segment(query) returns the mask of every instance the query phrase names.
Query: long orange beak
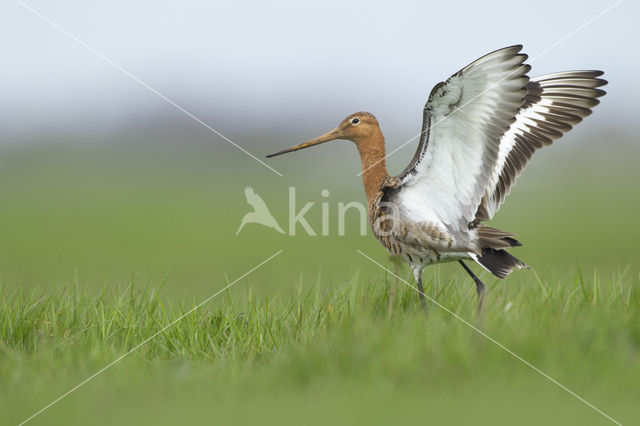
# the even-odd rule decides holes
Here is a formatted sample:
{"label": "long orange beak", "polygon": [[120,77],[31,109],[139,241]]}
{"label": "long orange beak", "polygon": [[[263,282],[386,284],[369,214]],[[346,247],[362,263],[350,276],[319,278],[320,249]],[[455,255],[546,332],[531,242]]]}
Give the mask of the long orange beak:
{"label": "long orange beak", "polygon": [[318,137],[305,142],[272,154],[265,156],[268,158],[275,157],[287,153],[295,151],[324,143],[333,140],[341,138],[340,132],[336,128],[330,132]]}

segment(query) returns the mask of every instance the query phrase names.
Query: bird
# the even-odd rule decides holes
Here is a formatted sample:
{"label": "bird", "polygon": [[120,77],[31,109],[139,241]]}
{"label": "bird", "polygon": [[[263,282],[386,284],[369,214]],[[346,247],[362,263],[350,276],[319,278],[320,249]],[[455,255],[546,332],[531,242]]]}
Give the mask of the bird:
{"label": "bird", "polygon": [[434,264],[457,261],[472,278],[476,286],[478,310],[482,308],[486,287],[464,261],[473,261],[500,279],[506,278],[512,271],[530,267],[507,251],[521,245],[515,234],[488,226],[484,223],[493,218],[523,170],[536,151],[551,144],[590,114],[606,91],[598,88],[607,84],[602,71],[592,70],[558,72],[529,78],[531,66],[525,63],[528,56],[522,52],[522,45],[513,45],[486,54],[434,86],[423,109],[423,121],[416,152],[408,166],[397,176],[389,176],[386,166],[385,140],[377,119],[372,113],[362,111],[350,114],[334,129],[323,135],[267,156],[269,158],[339,139],[352,141],[360,154],[362,170],[361,176],[368,203],[369,222],[374,235],[392,255],[399,256],[409,264],[416,282],[422,305],[426,307],[422,278],[424,268]]}
{"label": "bird", "polygon": [[257,223],[273,229],[283,234],[285,233],[270,212],[262,198],[254,191],[252,187],[246,187],[244,191],[247,203],[253,207],[254,211],[248,213],[242,218],[241,223],[236,233],[237,236],[247,223]]}

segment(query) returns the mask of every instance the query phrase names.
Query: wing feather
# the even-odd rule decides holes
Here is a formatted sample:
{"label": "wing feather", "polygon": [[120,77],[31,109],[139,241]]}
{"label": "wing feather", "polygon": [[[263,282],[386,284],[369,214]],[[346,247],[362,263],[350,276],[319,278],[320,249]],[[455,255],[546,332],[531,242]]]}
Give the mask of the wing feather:
{"label": "wing feather", "polygon": [[522,47],[518,45],[501,49],[484,56],[434,87],[425,106],[422,133],[417,151],[410,164],[399,177],[399,185],[396,193],[406,211],[418,221],[434,221],[442,223],[451,230],[466,230],[475,217],[479,205],[493,176],[500,150],[500,138],[510,127],[527,94],[526,86],[529,80],[526,74],[531,67],[523,63],[528,56],[519,53]]}
{"label": "wing feather", "polygon": [[605,79],[597,78],[604,74],[600,71],[570,71],[550,74],[534,78],[527,84],[527,94],[515,121],[501,138],[498,160],[492,174],[489,186],[476,214],[476,221],[483,221],[491,219],[497,211],[522,171],[537,149],[549,145],[570,130],[585,117],[591,114],[591,109],[599,103],[598,98],[607,93],[599,88],[607,83]]}

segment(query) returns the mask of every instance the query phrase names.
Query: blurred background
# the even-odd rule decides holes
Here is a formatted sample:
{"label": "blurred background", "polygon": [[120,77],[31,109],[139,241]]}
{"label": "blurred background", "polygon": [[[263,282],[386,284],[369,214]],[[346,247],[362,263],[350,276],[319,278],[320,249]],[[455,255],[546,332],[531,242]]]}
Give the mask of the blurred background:
{"label": "blurred background", "polygon": [[[523,10],[506,1],[469,2],[455,8],[443,2],[300,2],[184,1],[90,2],[4,1],[0,7],[0,112],[0,277],[7,288],[60,287],[75,282],[94,287],[124,285],[132,281],[159,285],[168,274],[165,291],[177,295],[208,294],[282,248],[286,254],[246,280],[264,291],[317,283],[332,285],[345,281],[353,270],[375,278],[381,272],[354,252],[357,248],[383,261],[387,255],[371,235],[360,237],[355,213],[349,218],[346,237],[336,237],[337,202],[366,201],[360,183],[358,154],[351,143],[342,141],[268,161],[263,156],[332,129],[346,114],[367,109],[378,117],[391,151],[419,132],[424,102],[433,86],[486,52],[522,42],[534,75],[569,69],[603,69],[610,85],[595,114],[550,148],[538,153],[493,224],[518,234],[525,245],[516,254],[542,274],[570,273],[578,267],[606,272],[628,269],[637,274],[637,213],[640,184],[637,106],[640,90],[636,75],[640,62],[636,54],[638,3],[626,1],[601,14],[615,2],[587,1],[574,2],[538,1]],[[242,191],[249,184],[261,195],[286,230],[289,186],[297,187],[298,205],[316,202],[306,218],[317,231],[321,227],[320,202],[330,203],[330,236],[285,235],[251,224],[235,237],[242,216],[250,210]],[[157,91],[280,172],[274,173],[153,92]],[[414,155],[416,141],[389,157],[390,174],[399,173]],[[446,264],[427,273],[450,273]]]}
{"label": "blurred background", "polygon": [[[257,314],[241,301],[261,300],[282,327],[282,343],[257,354],[240,340],[195,357],[166,352],[157,360],[143,348],[34,420],[34,424],[122,424],[210,423],[213,418],[229,424],[274,423],[360,424],[421,422],[514,424],[567,423],[602,424],[602,417],[493,346],[484,343],[463,324],[435,309],[427,320],[412,305],[389,318],[364,302],[351,305],[356,289],[371,287],[383,293],[391,279],[356,249],[393,269],[386,252],[370,233],[361,237],[356,213],[349,211],[345,236],[337,236],[337,203],[365,200],[357,152],[350,142],[340,141],[270,160],[263,156],[331,130],[347,114],[364,109],[377,115],[391,152],[419,133],[423,106],[432,87],[483,54],[522,42],[534,75],[573,69],[603,69],[607,94],[591,116],[555,144],[537,153],[491,225],[516,233],[524,245],[512,251],[534,270],[518,271],[503,281],[481,274],[491,292],[486,332],[623,423],[636,413],[639,329],[637,311],[640,172],[638,54],[640,4],[630,0],[433,2],[383,1],[150,1],[11,0],[0,2],[0,303],[6,340],[0,339],[0,415],[8,425],[24,419],[118,357],[146,335],[143,327],[112,324],[102,307],[66,329],[63,318],[76,318],[76,294],[93,294],[98,308],[103,294],[128,294],[131,282],[144,299],[141,287],[162,287],[163,306],[194,306],[282,248],[284,252],[198,312],[208,319],[224,313],[248,340],[264,341],[244,320]],[[299,225],[295,238],[252,223],[235,236],[243,216],[251,210],[243,191],[253,186],[285,231],[289,214],[289,187],[296,187],[296,212],[311,201],[306,220],[320,233],[323,202],[329,207],[329,236],[308,236]],[[341,322],[301,329],[304,297],[314,285],[324,293],[351,291]],[[455,263],[428,268],[423,274],[429,290],[451,282],[469,291],[456,311],[472,322],[472,282]],[[391,175],[402,171],[418,146],[415,140],[387,159]],[[191,338],[222,331],[194,318]],[[202,124],[210,126],[276,170],[270,170]],[[50,295],[72,301],[57,308],[39,303]],[[594,292],[592,301],[578,304],[577,288]],[[20,305],[12,292],[31,294],[31,302]],[[29,323],[30,315],[42,318],[40,325]]]}

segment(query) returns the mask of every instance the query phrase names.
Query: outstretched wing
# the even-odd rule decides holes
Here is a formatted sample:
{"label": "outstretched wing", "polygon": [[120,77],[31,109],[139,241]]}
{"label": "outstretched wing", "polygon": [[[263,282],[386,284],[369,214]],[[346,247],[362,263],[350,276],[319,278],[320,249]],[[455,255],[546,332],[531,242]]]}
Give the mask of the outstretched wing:
{"label": "outstretched wing", "polygon": [[498,160],[494,169],[489,187],[478,209],[476,221],[490,220],[497,211],[522,171],[536,150],[548,145],[570,130],[585,117],[591,114],[592,110],[599,102],[598,98],[607,93],[597,88],[608,84],[606,80],[598,78],[604,73],[600,71],[568,71],[540,76],[532,79],[527,85],[527,93],[525,101],[517,115],[515,121],[501,139]]}
{"label": "outstretched wing", "polygon": [[422,133],[418,149],[412,161],[399,177],[399,186],[396,193],[406,211],[420,221],[441,221],[452,230],[466,230],[475,217],[478,207],[490,184],[499,155],[501,137],[514,121],[527,93],[526,86],[529,80],[526,74],[531,68],[523,63],[528,56],[518,53],[523,46],[518,45],[498,50],[482,57],[452,76],[444,83],[440,83],[434,87],[425,106]]}

